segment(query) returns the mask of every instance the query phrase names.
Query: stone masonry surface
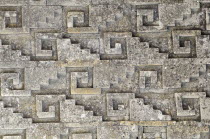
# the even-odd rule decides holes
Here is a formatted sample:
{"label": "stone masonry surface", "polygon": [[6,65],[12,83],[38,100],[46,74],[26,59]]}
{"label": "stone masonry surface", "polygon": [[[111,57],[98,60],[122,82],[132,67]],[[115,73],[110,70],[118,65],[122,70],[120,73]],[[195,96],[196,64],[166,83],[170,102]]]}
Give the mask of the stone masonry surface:
{"label": "stone masonry surface", "polygon": [[210,0],[0,0],[0,139],[210,139],[210,14]]}

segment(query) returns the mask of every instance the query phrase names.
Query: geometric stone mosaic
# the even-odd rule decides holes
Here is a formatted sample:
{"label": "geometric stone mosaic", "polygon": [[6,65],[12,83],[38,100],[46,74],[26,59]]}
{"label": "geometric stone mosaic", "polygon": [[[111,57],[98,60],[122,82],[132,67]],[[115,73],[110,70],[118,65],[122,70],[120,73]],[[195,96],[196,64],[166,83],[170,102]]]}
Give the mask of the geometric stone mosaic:
{"label": "geometric stone mosaic", "polygon": [[0,139],[210,139],[210,14],[210,0],[0,0]]}

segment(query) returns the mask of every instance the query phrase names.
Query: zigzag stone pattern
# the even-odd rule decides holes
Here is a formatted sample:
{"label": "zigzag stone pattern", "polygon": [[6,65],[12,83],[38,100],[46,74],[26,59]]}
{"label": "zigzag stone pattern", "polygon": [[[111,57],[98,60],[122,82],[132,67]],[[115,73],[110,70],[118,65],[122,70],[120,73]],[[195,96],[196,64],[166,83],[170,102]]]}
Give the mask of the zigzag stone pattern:
{"label": "zigzag stone pattern", "polygon": [[210,139],[210,8],[210,0],[0,0],[0,139]]}

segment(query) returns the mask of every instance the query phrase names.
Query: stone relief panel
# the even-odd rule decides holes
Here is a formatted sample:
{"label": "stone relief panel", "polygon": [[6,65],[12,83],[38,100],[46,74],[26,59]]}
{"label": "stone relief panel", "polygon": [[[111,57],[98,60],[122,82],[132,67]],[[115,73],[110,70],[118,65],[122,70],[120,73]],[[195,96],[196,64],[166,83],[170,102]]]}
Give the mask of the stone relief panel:
{"label": "stone relief panel", "polygon": [[0,0],[0,139],[209,139],[210,113],[210,40],[210,0]]}

